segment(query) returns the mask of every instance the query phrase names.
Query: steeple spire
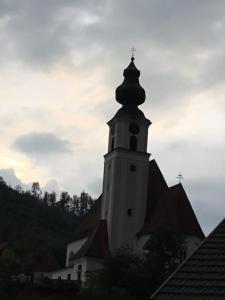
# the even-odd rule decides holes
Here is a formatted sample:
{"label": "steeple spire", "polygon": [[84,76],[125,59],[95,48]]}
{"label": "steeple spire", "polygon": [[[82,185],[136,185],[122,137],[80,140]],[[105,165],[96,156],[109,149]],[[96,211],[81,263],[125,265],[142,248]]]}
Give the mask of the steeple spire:
{"label": "steeple spire", "polygon": [[116,90],[116,99],[119,103],[123,105],[123,106],[136,107],[144,103],[145,99],[145,91],[141,86],[139,82],[140,71],[137,69],[134,63],[134,59],[133,52],[132,53],[131,61],[129,65],[123,72],[124,77],[124,81],[123,82]]}
{"label": "steeple spire", "polygon": [[133,46],[131,49],[132,56],[131,59],[133,62],[134,58],[134,53],[136,50]]}

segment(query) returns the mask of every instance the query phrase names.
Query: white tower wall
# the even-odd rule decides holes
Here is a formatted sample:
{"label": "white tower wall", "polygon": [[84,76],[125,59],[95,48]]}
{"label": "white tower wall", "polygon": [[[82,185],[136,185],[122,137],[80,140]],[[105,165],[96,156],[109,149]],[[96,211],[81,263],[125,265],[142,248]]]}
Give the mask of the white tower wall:
{"label": "white tower wall", "polygon": [[[123,246],[131,243],[135,238],[137,233],[143,225],[146,213],[147,186],[148,176],[149,155],[147,151],[148,128],[151,122],[144,117],[137,120],[127,117],[121,118],[113,118],[108,124],[110,128],[109,139],[108,152],[105,156],[103,190],[103,197],[101,213],[102,219],[107,219],[110,249],[113,252]],[[131,136],[135,136],[137,141],[137,146],[136,151],[130,150],[130,140]],[[130,131],[130,125],[135,123],[139,128],[139,132],[135,134]],[[112,139],[114,140],[112,146]]]}

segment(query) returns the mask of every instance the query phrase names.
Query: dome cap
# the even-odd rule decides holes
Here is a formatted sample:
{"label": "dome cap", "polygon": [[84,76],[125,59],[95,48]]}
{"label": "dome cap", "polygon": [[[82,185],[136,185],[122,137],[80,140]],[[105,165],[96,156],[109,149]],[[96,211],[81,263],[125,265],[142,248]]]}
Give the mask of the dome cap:
{"label": "dome cap", "polygon": [[119,86],[117,87],[116,92],[116,101],[125,106],[136,106],[136,107],[144,103],[145,99],[145,91],[141,86],[139,82],[140,71],[137,69],[134,63],[134,58],[132,55],[131,61],[129,65],[124,71],[123,73],[124,79],[123,83]]}

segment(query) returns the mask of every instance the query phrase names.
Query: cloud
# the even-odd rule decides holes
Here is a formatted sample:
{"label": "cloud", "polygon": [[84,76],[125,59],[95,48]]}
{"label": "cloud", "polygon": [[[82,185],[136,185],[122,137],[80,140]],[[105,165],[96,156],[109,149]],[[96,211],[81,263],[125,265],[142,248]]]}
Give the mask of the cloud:
{"label": "cloud", "polygon": [[43,191],[53,192],[52,191],[56,192],[56,193],[58,196],[60,192],[60,188],[58,182],[54,179],[50,179],[52,180],[49,180],[43,188]]}
{"label": "cloud", "polygon": [[[83,71],[93,69],[97,66],[104,66],[111,84],[119,78],[117,70],[121,70],[121,66],[126,66],[129,54],[129,48],[136,43],[137,51],[138,65],[145,73],[143,77],[143,85],[146,89],[147,99],[151,98],[155,101],[147,101],[145,105],[152,107],[162,105],[165,111],[174,104],[182,105],[184,96],[189,96],[200,89],[215,85],[225,76],[224,66],[225,56],[222,50],[225,46],[224,36],[225,30],[225,3],[218,1],[200,1],[172,0],[167,3],[163,0],[153,1],[112,1],[62,1],[58,0],[52,1],[35,0],[7,1],[0,0],[0,9],[2,16],[3,24],[0,30],[0,40],[5,46],[0,51],[6,51],[0,55],[3,64],[13,60],[22,62],[31,68],[53,68],[61,64],[66,65],[70,68],[78,68]],[[111,69],[114,64],[114,71]],[[10,59],[6,58],[10,54]]]}
{"label": "cloud", "polygon": [[95,197],[99,197],[102,191],[102,179],[100,178],[92,178],[94,179],[90,181],[87,185],[87,189],[88,189],[87,191],[90,195]]}
{"label": "cloud", "polygon": [[[0,169],[0,176],[4,178],[5,182],[13,188],[15,188],[16,186],[20,186],[24,189],[22,190],[30,190],[32,185],[32,182],[28,183],[26,183],[22,181],[16,176],[15,171],[13,168],[9,168],[5,169]],[[58,197],[61,191],[61,190],[58,183],[55,179],[49,179],[46,184],[42,187],[41,188],[43,192],[46,191],[51,192],[55,191]],[[34,180],[32,181],[37,181],[35,180]]]}
{"label": "cloud", "polygon": [[[121,1],[62,1],[58,0],[50,1],[20,0],[6,1],[0,0],[0,6],[1,16],[5,18],[4,29],[10,42],[11,53],[26,62],[37,66],[52,65],[66,58],[73,62],[73,53],[77,54],[78,58],[82,55],[83,49],[100,49],[96,53],[99,64],[103,60],[102,53],[107,57],[112,56],[117,60],[120,52],[119,63],[128,54],[129,48],[135,43],[140,52],[147,56],[163,47],[159,54],[164,54],[167,59],[169,52],[180,64],[180,71],[182,71],[182,61],[189,60],[191,52],[201,53],[200,49],[212,48],[215,41],[224,43],[222,34],[224,30],[224,14],[225,4],[220,1],[198,1],[172,0],[167,3],[163,0],[153,1],[144,0],[140,2],[127,0]],[[183,53],[182,59],[176,56],[173,50]],[[85,51],[84,56],[88,60],[88,56]]]}
{"label": "cloud", "polygon": [[71,50],[72,46],[78,47],[86,34],[85,28],[98,21],[97,12],[101,11],[101,7],[104,7],[104,1],[59,1],[60,0],[48,1],[22,0],[19,2],[15,0],[9,1],[0,0],[0,12],[2,19],[2,31],[0,36],[3,41],[7,38],[8,43],[6,45],[8,51],[4,51],[4,55],[11,54],[11,58],[15,57],[19,60],[22,61],[31,67],[35,67],[46,68],[63,61],[65,62],[68,57],[71,61]]}
{"label": "cloud", "polygon": [[[16,78],[19,72],[22,81],[12,80],[9,85],[20,91],[21,87],[25,88],[24,92],[17,97],[7,92],[3,93],[5,111],[1,112],[2,131],[7,138],[5,145],[10,143],[9,139],[19,132],[24,132],[24,127],[20,128],[19,123],[27,124],[27,120],[38,121],[38,129],[29,128],[33,130],[43,131],[48,127],[50,132],[54,132],[72,136],[75,126],[78,135],[77,123],[73,128],[69,126],[66,117],[68,113],[65,108],[63,127],[59,121],[63,119],[58,113],[56,119],[53,113],[56,108],[63,113],[63,106],[56,105],[55,98],[63,98],[62,105],[64,105],[64,90],[62,95],[52,87],[47,79],[56,77],[62,66],[69,80],[71,74],[76,78],[84,78],[82,93],[75,95],[81,83],[75,79],[70,93],[70,82],[66,88],[76,101],[70,101],[65,92],[65,99],[74,117],[79,114],[82,107],[84,111],[84,121],[88,109],[98,119],[109,120],[119,107],[114,98],[115,88],[123,81],[122,72],[129,62],[130,49],[133,45],[137,48],[135,63],[141,71],[140,83],[146,89],[147,99],[142,108],[145,113],[153,122],[149,134],[149,148],[153,155],[160,158],[165,171],[171,181],[175,181],[178,171],[184,173],[186,186],[187,178],[197,179],[194,183],[190,183],[191,194],[202,223],[207,229],[218,222],[224,210],[221,200],[213,204],[211,198],[222,199],[223,189],[218,194],[215,180],[207,180],[220,174],[224,179],[223,165],[224,159],[224,122],[218,122],[220,114],[223,120],[225,109],[224,105],[225,59],[225,2],[218,0],[169,0],[141,0],[105,1],[57,0],[0,0],[0,43],[5,46],[0,48],[0,65],[9,68],[13,65],[17,72],[9,74],[11,78]],[[85,126],[85,134],[80,134],[80,139],[85,146],[76,148],[76,157],[60,155],[55,164],[55,155],[72,152],[70,141],[59,138],[55,133],[33,132],[17,137],[13,145],[16,150],[32,158],[38,158],[38,167],[46,170],[44,177],[55,178],[56,173],[61,187],[73,193],[84,189],[97,194],[101,192],[100,168],[103,161],[100,157],[105,150],[100,138],[93,139],[93,127],[91,122]],[[98,69],[101,69],[101,79],[90,86],[90,74],[99,79]],[[45,85],[34,85],[38,78],[26,74],[38,74]],[[107,92],[101,95],[95,92],[98,86],[107,87]],[[12,107],[7,102],[9,97],[16,100]],[[206,110],[206,102],[210,99],[213,105]],[[49,107],[43,118],[43,112],[39,108]],[[51,181],[48,186],[57,188],[57,184]],[[46,99],[45,105],[40,101],[41,95]],[[46,97],[47,89],[55,92]],[[89,89],[93,91],[91,97],[87,97]],[[201,100],[195,95],[203,94]],[[2,90],[6,90],[3,79]],[[91,105],[85,103],[86,96]],[[218,185],[224,186],[223,182],[218,181]],[[216,207],[222,206],[222,210],[218,211]],[[31,105],[32,111],[26,110]]]}
{"label": "cloud", "polygon": [[225,200],[224,202],[225,195],[225,188],[223,178],[214,176],[210,178],[204,178],[192,180],[185,180],[185,188],[195,211],[199,219],[199,221],[205,232],[207,235],[225,216]]}
{"label": "cloud", "polygon": [[30,156],[42,156],[58,154],[63,153],[68,153],[70,154],[72,152],[70,148],[70,142],[67,140],[58,138],[55,134],[51,133],[43,133],[31,132],[31,133],[19,136],[15,141],[13,145],[13,147],[17,150]]}
{"label": "cloud", "polygon": [[0,169],[0,176],[4,178],[5,182],[9,185],[14,188],[18,185],[22,187],[25,191],[26,190],[30,189],[31,185],[32,184],[27,184],[23,182],[16,176],[15,171],[15,170],[11,168],[6,168],[8,169]]}

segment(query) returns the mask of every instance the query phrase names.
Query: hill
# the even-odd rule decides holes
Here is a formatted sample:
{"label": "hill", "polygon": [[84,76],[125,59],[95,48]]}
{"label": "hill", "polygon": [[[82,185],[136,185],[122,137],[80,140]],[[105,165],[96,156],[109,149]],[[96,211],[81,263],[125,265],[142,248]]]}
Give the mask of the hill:
{"label": "hill", "polygon": [[19,192],[6,185],[4,181],[0,181],[0,242],[10,242],[16,257],[16,261],[19,262],[20,266],[24,272],[31,272],[35,265],[48,249],[52,249],[58,258],[59,263],[64,263],[63,260],[66,242],[71,239],[76,225],[79,219],[77,216],[62,209],[56,205],[49,206],[40,199],[33,196],[28,192]]}

